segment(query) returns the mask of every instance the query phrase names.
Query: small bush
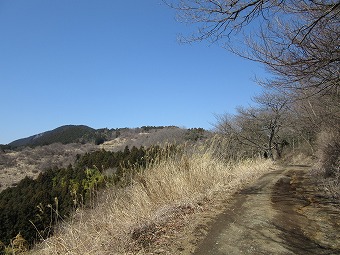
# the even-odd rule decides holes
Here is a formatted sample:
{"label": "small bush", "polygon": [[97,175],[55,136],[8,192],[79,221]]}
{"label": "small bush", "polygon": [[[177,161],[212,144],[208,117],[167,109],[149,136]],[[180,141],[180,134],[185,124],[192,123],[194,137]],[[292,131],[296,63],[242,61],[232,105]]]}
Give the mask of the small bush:
{"label": "small bush", "polygon": [[0,241],[0,255],[6,254],[5,253],[5,248],[6,248],[3,242]]}
{"label": "small bush", "polygon": [[28,242],[24,239],[20,233],[12,240],[11,244],[13,253],[14,254],[21,254],[28,251],[29,247]]}
{"label": "small bush", "polygon": [[105,138],[101,137],[97,137],[95,140],[95,145],[99,145],[104,143],[105,142]]}
{"label": "small bush", "polygon": [[339,202],[340,202],[340,171],[338,171],[333,178],[329,178],[324,180],[323,185],[325,189],[326,192],[334,199]]}

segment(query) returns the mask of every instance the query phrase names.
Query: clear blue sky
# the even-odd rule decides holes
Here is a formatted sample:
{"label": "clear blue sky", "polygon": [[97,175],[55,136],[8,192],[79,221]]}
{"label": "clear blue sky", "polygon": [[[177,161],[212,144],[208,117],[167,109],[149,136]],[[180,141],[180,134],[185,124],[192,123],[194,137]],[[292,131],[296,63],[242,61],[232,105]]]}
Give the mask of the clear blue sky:
{"label": "clear blue sky", "polygon": [[211,128],[215,120],[214,114],[233,112],[236,106],[250,104],[252,96],[261,90],[251,79],[263,71],[259,66],[231,54],[216,45],[201,43],[189,45],[178,44],[177,34],[192,32],[192,27],[175,21],[175,12],[157,0],[134,1],[112,0],[0,0],[0,89],[1,93],[0,110],[0,143],[8,143],[16,139],[25,137],[68,124],[82,124],[97,128],[139,127],[145,125],[175,125],[188,128],[195,127]]}

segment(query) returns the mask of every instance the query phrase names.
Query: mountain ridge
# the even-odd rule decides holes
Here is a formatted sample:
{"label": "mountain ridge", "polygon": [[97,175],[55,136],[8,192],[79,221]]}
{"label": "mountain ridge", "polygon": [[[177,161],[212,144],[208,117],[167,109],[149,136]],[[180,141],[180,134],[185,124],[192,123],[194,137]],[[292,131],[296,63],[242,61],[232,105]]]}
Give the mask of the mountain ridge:
{"label": "mountain ridge", "polygon": [[[51,130],[47,131],[27,137],[15,140],[6,145],[2,145],[3,148],[8,149],[13,149],[21,147],[32,147],[48,145],[55,143],[67,144],[74,143],[82,143],[80,144],[91,143],[97,145],[101,144],[107,141],[113,140],[118,137],[128,138],[133,140],[141,133],[147,134],[163,130],[158,136],[170,136],[168,140],[173,136],[177,137],[179,131],[186,135],[186,139],[193,140],[197,139],[203,135],[205,129],[199,128],[192,128],[190,129],[180,128],[176,126],[145,126],[133,128],[111,128],[113,129],[103,128],[95,129],[85,125],[64,125]],[[164,137],[159,139],[164,141]]]}
{"label": "mountain ridge", "polygon": [[27,137],[15,140],[8,144],[10,146],[13,148],[25,146],[33,146],[31,147],[42,145],[47,145],[59,142],[63,144],[66,144],[74,142],[83,142],[87,141],[91,139],[95,139],[96,131],[97,130],[85,125],[64,125],[51,130],[47,131]]}

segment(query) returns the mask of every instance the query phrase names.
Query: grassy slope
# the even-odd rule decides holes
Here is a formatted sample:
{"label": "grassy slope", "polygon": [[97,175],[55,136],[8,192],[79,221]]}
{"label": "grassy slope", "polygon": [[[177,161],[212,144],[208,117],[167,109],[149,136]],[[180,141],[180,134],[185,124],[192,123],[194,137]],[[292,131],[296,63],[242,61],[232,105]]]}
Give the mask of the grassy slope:
{"label": "grassy slope", "polygon": [[61,224],[60,228],[55,235],[44,242],[33,250],[31,254],[145,254],[153,247],[156,241],[155,236],[166,236],[168,232],[166,228],[167,222],[175,220],[188,211],[195,212],[197,208],[204,208],[204,203],[222,196],[225,197],[240,189],[247,183],[256,179],[272,167],[273,162],[261,160],[245,161],[226,164],[220,159],[213,157],[213,152],[208,148],[195,148],[195,152],[160,161],[149,166],[145,171],[134,179],[133,185],[123,190],[107,189],[100,197],[98,205],[90,210],[79,210],[71,221]]}

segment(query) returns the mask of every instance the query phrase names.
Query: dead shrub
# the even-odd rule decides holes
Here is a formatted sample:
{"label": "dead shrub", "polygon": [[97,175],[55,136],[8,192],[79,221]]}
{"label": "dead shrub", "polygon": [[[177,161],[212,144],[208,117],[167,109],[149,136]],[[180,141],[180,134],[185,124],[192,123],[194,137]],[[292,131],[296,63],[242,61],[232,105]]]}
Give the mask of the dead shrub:
{"label": "dead shrub", "polygon": [[319,136],[318,140],[319,148],[319,153],[320,166],[324,172],[326,177],[336,177],[337,173],[338,175],[340,171],[340,133],[338,130],[337,132],[323,131]]}
{"label": "dead shrub", "polygon": [[324,189],[328,195],[337,201],[340,201],[340,171],[338,171],[333,178],[329,178],[325,180],[324,181],[323,183]]}

